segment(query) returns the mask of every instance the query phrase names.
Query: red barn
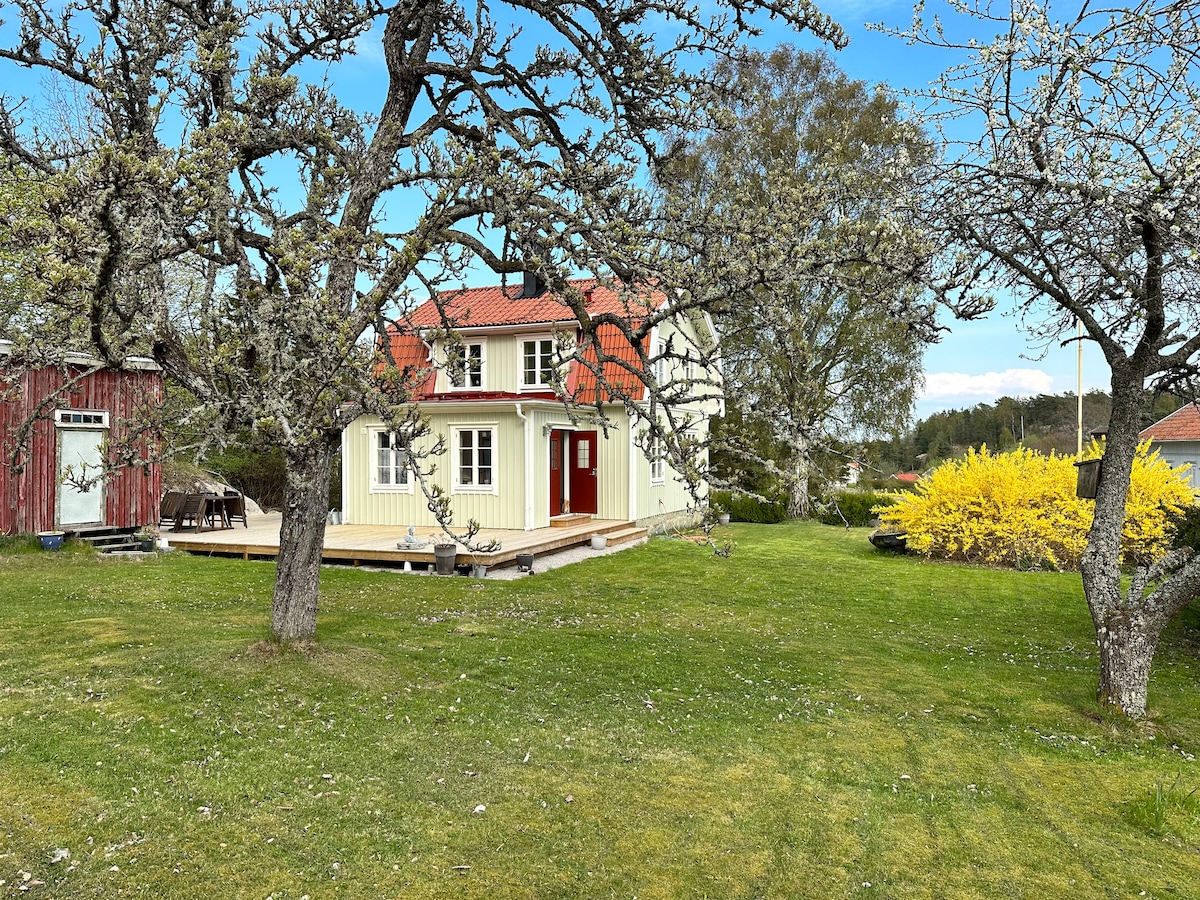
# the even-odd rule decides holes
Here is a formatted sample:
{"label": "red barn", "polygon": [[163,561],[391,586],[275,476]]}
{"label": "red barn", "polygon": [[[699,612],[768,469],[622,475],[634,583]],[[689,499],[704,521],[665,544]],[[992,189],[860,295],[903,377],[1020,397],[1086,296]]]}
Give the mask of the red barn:
{"label": "red barn", "polygon": [[[129,358],[122,369],[90,372],[96,362],[85,357],[69,357],[63,367],[45,367],[4,374],[11,343],[0,340],[0,533],[8,534],[58,530],[77,532],[101,527],[134,528],[158,521],[161,475],[151,438],[139,435],[139,423],[148,421],[147,413],[161,405],[163,390],[161,369],[150,359]],[[37,415],[32,428],[22,436],[22,424]],[[75,378],[78,382],[63,389]]]}

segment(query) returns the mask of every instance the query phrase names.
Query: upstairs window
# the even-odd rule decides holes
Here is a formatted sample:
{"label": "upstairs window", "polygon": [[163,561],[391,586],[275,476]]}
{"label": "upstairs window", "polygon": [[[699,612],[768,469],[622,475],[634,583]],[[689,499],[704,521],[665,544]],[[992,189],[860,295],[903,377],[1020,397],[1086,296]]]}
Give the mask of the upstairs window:
{"label": "upstairs window", "polygon": [[474,342],[465,342],[458,347],[452,349],[447,358],[447,368],[448,378],[451,388],[459,390],[483,389],[485,384],[485,344],[479,340]]}
{"label": "upstairs window", "polygon": [[653,360],[653,374],[655,382],[659,387],[663,387],[666,383],[667,371],[665,354],[667,349],[663,343],[657,342],[654,347]]}
{"label": "upstairs window", "polygon": [[551,387],[555,364],[556,351],[554,339],[549,337],[521,339],[521,385],[523,389]]}

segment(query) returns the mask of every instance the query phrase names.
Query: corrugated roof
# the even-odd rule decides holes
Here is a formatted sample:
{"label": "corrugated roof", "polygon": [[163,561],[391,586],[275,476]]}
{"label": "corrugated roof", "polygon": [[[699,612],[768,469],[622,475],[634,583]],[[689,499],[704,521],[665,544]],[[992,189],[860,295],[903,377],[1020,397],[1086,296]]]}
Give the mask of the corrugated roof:
{"label": "corrugated roof", "polygon": [[1140,440],[1169,441],[1200,441],[1200,406],[1189,403],[1140,432]]}

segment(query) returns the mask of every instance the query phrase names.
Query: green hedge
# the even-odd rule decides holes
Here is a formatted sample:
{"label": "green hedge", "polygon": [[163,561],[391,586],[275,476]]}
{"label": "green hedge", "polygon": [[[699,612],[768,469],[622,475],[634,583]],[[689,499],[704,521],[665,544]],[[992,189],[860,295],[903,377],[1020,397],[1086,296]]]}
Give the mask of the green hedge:
{"label": "green hedge", "polygon": [[717,491],[710,496],[710,504],[729,512],[732,521],[762,524],[776,524],[787,520],[786,503],[779,501],[761,500],[743,495],[736,495],[729,492]]}
{"label": "green hedge", "polygon": [[894,505],[895,499],[889,495],[870,492],[846,491],[835,494],[828,499],[818,518],[822,523],[830,525],[843,525],[848,524],[853,527],[863,527],[869,525],[876,517],[871,508],[883,505]]}

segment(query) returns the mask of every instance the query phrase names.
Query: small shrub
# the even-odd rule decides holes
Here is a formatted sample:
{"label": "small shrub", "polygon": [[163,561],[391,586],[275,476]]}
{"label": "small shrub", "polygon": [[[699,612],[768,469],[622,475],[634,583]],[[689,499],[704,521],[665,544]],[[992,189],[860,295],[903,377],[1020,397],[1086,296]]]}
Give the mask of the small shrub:
{"label": "small shrub", "polygon": [[720,507],[729,512],[732,521],[761,524],[777,524],[787,520],[787,508],[784,502],[756,498],[724,491],[715,491],[710,497],[711,505]]}
{"label": "small shrub", "polygon": [[1172,541],[1173,549],[1191,548],[1200,552],[1200,505],[1194,504],[1187,507],[1173,519],[1174,531]]}
{"label": "small shrub", "polygon": [[[1053,454],[1045,457],[1027,449],[992,455],[986,447],[961,459],[945,463],[920,482],[916,494],[898,495],[894,506],[876,508],[884,524],[908,532],[908,549],[931,557],[1023,568],[1077,569],[1092,521],[1094,502],[1075,498],[1076,473],[1072,458]],[[1144,443],[1135,457],[1122,540],[1122,562],[1140,563],[1160,557],[1170,548],[1171,523],[1191,502],[1192,494],[1179,469],[1173,469]],[[1100,448],[1093,443],[1089,456],[1100,456]]]}
{"label": "small shrub", "polygon": [[871,492],[853,491],[843,491],[831,496],[818,516],[819,521],[828,525],[848,525],[852,527],[864,527],[870,525],[877,515],[875,509],[893,505],[898,501],[891,495]]}

